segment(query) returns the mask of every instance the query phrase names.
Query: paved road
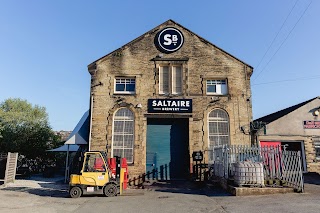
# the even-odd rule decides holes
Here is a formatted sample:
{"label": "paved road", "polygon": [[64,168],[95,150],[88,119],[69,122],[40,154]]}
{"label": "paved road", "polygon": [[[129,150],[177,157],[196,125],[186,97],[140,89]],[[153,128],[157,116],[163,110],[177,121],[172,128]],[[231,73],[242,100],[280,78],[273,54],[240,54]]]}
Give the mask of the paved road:
{"label": "paved road", "polygon": [[41,212],[75,212],[79,213],[84,212],[110,212],[115,213],[119,212],[123,213],[127,212],[148,213],[161,213],[172,212],[177,213],[181,212],[185,213],[190,212],[194,213],[199,212],[224,212],[232,213],[252,212],[273,213],[279,212],[320,213],[320,185],[316,184],[305,184],[306,192],[302,193],[278,194],[274,195],[238,197],[232,196],[217,188],[201,187],[188,183],[179,183],[174,185],[166,184],[158,184],[152,187],[144,189],[136,189],[128,190],[124,196],[107,198],[102,196],[88,196],[75,199],[68,198],[67,189],[67,185],[57,183],[57,182],[31,182],[18,182],[6,188],[0,188],[0,212],[4,213],[9,212],[21,212],[25,213],[30,212],[34,213]]}

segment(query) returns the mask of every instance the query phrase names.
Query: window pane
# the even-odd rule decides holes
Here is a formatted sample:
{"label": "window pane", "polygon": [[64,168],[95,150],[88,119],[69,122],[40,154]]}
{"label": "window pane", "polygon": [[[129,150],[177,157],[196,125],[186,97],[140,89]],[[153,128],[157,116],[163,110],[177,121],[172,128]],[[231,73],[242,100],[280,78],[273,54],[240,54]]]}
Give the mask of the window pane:
{"label": "window pane", "polygon": [[179,66],[176,66],[172,67],[172,93],[177,94],[183,93],[182,92],[182,68]]}
{"label": "window pane", "polygon": [[135,84],[128,84],[126,88],[126,91],[134,92],[135,90]]}
{"label": "window pane", "polygon": [[207,85],[207,92],[210,93],[216,93],[216,86],[214,85]]}
{"label": "window pane", "polygon": [[225,95],[228,94],[227,87],[227,86],[228,85],[225,84],[221,85],[221,94]]}
{"label": "window pane", "polygon": [[223,144],[220,144],[220,141],[218,136],[209,136],[209,140],[210,144],[209,143],[209,148],[213,150],[213,148],[219,146]]}
{"label": "window pane", "polygon": [[127,159],[127,162],[133,162],[133,153],[132,155],[133,151],[132,149],[124,149],[123,152],[123,157]]}
{"label": "window pane", "polygon": [[209,134],[217,134],[218,132],[218,127],[216,122],[209,122]]}
{"label": "window pane", "polygon": [[114,124],[114,133],[121,133],[123,130],[124,122],[122,121],[116,121],[115,119]]}
{"label": "window pane", "polygon": [[134,125],[133,127],[134,122],[132,121],[126,121],[125,120],[124,125],[123,133],[129,134],[133,134],[134,130]]}
{"label": "window pane", "polygon": [[217,122],[218,126],[218,132],[219,130],[218,134],[223,135],[227,135],[228,133],[228,123],[224,122]]}
{"label": "window pane", "polygon": [[125,84],[116,84],[116,91],[125,91]]}
{"label": "window pane", "polygon": [[132,111],[126,108],[121,108],[121,109],[117,111],[115,115],[117,121],[118,120],[132,120],[134,119],[133,114],[134,113],[130,112]]}
{"label": "window pane", "polygon": [[124,142],[123,147],[126,148],[131,148],[133,147],[134,139],[133,135],[125,135],[124,138]]}
{"label": "window pane", "polygon": [[160,93],[169,93],[169,66],[162,66],[164,67],[160,67],[160,77],[159,75],[160,81]]}
{"label": "window pane", "polygon": [[219,121],[221,120],[228,121],[228,116],[225,111],[218,109],[211,111],[209,115],[209,120],[219,120]]}
{"label": "window pane", "polygon": [[116,147],[122,147],[123,145],[123,139],[124,141],[123,137],[124,139],[123,135],[114,135],[113,138],[113,146]]}

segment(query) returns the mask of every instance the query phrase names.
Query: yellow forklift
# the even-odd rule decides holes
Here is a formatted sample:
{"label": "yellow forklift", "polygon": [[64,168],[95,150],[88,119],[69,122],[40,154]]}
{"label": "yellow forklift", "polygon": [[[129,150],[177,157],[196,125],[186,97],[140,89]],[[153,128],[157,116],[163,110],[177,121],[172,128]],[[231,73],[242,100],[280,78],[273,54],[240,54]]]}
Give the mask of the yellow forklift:
{"label": "yellow forklift", "polygon": [[123,175],[120,166],[120,159],[118,158],[119,163],[117,163],[116,174],[112,176],[111,168],[109,168],[106,153],[101,151],[89,151],[85,152],[83,157],[79,157],[80,170],[75,174],[70,174],[69,190],[69,194],[71,198],[77,198],[83,195],[88,194],[103,194],[108,197],[112,197],[122,193]]}

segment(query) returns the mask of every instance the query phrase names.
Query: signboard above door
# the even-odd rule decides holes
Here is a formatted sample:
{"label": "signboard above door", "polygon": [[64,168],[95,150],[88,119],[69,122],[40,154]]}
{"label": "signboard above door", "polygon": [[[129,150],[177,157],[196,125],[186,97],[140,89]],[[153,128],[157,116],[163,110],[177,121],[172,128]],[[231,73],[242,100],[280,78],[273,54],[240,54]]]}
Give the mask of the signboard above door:
{"label": "signboard above door", "polygon": [[192,99],[148,99],[148,113],[192,113]]}

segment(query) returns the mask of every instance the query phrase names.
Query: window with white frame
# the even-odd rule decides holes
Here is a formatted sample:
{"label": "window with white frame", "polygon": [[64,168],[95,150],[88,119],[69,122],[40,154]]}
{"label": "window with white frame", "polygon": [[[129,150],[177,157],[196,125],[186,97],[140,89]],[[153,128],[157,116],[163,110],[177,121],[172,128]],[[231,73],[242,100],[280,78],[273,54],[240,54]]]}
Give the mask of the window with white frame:
{"label": "window with white frame", "polygon": [[165,66],[160,66],[159,69],[159,93],[162,94],[181,94],[182,92],[182,66],[180,65],[167,65]]}
{"label": "window with white frame", "polygon": [[227,81],[225,80],[206,80],[206,93],[209,95],[224,95],[228,94]]}
{"label": "window with white frame", "polygon": [[120,108],[115,114],[113,120],[112,146],[111,156],[117,156],[125,158],[126,158],[128,163],[133,163],[133,157],[134,135],[134,115],[132,111],[130,109],[126,108]]}
{"label": "window with white frame", "polygon": [[224,110],[220,109],[214,109],[209,113],[208,118],[208,123],[209,149],[208,147],[209,153],[209,161],[213,161],[213,151],[215,147],[218,147],[224,145],[228,145],[229,143],[229,119],[228,115]]}
{"label": "window with white frame", "polygon": [[136,86],[135,78],[123,78],[118,77],[116,78],[115,79],[115,91],[113,92],[120,94],[135,94],[135,84]]}

